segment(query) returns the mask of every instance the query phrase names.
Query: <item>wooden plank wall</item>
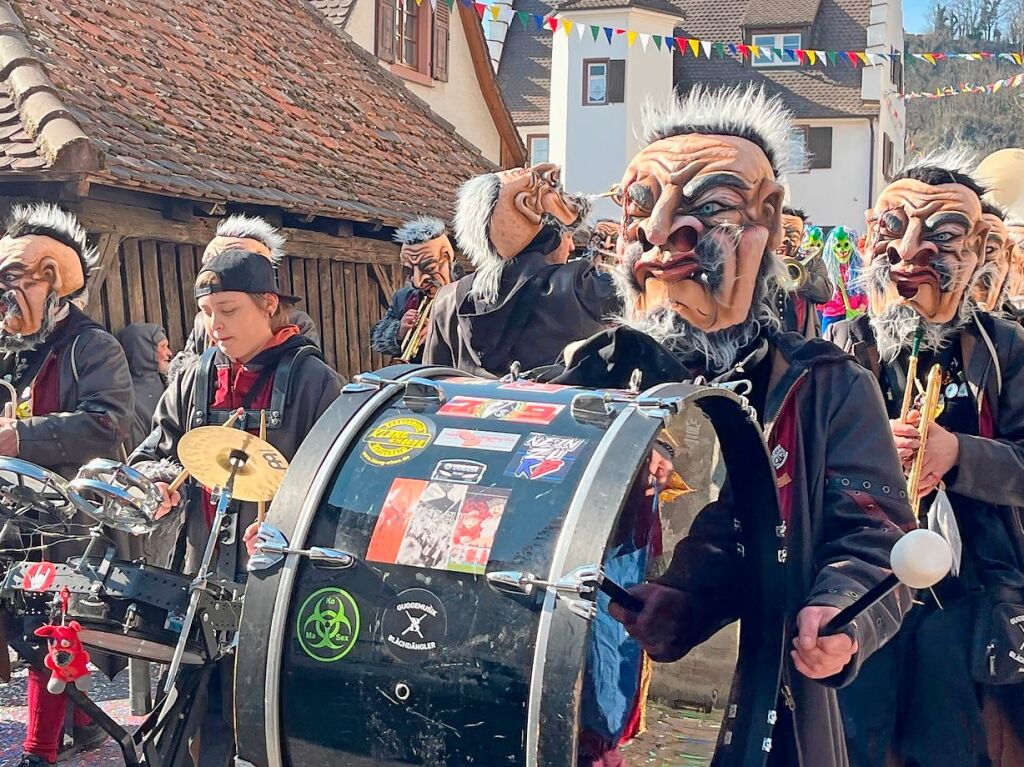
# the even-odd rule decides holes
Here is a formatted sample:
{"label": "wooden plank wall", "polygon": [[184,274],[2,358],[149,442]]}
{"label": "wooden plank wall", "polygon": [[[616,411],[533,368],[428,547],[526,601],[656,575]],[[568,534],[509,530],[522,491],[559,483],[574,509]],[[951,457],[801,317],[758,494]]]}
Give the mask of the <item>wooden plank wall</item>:
{"label": "wooden plank wall", "polygon": [[[356,373],[381,368],[387,361],[369,347],[370,330],[386,309],[390,299],[390,286],[381,285],[380,277],[398,279],[397,268],[387,264],[379,274],[373,262],[290,257],[280,266],[279,277],[283,291],[302,298],[299,306],[309,313],[319,327],[325,360],[348,380]],[[180,350],[192,326],[197,308],[193,295],[194,279],[199,270],[203,247],[149,239],[126,238],[122,242],[98,296],[92,294],[87,311],[92,317],[114,332],[133,322],[150,322],[166,327],[172,349]],[[372,251],[382,244],[353,237],[349,242]]]}

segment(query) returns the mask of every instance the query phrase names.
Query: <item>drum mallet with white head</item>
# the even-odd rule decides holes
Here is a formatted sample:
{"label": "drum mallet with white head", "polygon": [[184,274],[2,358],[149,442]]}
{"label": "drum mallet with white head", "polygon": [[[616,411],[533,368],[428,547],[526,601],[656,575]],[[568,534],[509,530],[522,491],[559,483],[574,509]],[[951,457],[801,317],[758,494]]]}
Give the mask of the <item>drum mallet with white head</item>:
{"label": "drum mallet with white head", "polygon": [[820,636],[831,636],[841,633],[867,610],[887,596],[901,584],[917,590],[931,588],[948,574],[952,565],[952,552],[946,540],[936,532],[925,529],[918,529],[907,533],[894,545],[890,557],[892,573],[839,613],[820,632]]}

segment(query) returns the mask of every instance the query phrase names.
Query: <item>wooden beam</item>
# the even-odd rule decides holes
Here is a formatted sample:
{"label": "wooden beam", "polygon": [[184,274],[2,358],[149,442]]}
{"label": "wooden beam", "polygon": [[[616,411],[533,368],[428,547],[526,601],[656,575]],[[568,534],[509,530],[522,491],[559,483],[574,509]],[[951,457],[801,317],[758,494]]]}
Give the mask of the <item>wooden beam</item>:
{"label": "wooden beam", "polygon": [[97,246],[98,261],[90,289],[91,293],[98,299],[109,272],[116,264],[122,237],[117,231],[100,233],[97,238]]}
{"label": "wooden beam", "polygon": [[193,205],[192,201],[178,198],[166,198],[162,200],[162,214],[164,218],[181,222],[190,222],[193,217]]}
{"label": "wooden beam", "polygon": [[392,296],[398,291],[384,266],[374,262],[372,265],[378,280],[387,293],[390,298]]}

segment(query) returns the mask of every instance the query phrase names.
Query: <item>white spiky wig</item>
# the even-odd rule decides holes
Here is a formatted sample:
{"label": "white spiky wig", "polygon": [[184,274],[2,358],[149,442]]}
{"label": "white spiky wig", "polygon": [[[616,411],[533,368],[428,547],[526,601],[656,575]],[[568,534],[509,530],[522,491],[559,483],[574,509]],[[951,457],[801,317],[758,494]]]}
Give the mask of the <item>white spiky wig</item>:
{"label": "white spiky wig", "polygon": [[804,169],[806,161],[801,135],[794,129],[791,115],[778,96],[768,96],[761,86],[739,86],[714,90],[697,85],[687,94],[673,97],[661,102],[648,102],[644,105],[642,120],[642,140],[648,144],[670,137],[689,134],[730,135],[750,140],[763,150],[775,172],[776,179]]}
{"label": "white spiky wig", "polygon": [[219,222],[216,232],[216,236],[242,239],[252,239],[264,244],[270,251],[271,256],[270,260],[276,267],[286,255],[284,250],[285,238],[278,230],[261,217],[235,214]]}
{"label": "white spiky wig", "polygon": [[438,218],[422,216],[408,222],[395,231],[393,238],[395,242],[404,245],[415,245],[431,241],[447,234],[447,230],[445,222]]}
{"label": "white spiky wig", "polygon": [[[96,249],[88,245],[86,232],[73,214],[49,203],[37,203],[29,205],[17,205],[12,207],[10,216],[5,225],[5,236],[13,238],[36,235],[49,237],[73,249],[79,257],[86,284],[97,262]],[[68,297],[73,298],[85,291],[84,287]]]}
{"label": "white spiky wig", "polygon": [[497,174],[489,173],[474,177],[465,182],[459,190],[453,224],[455,233],[460,250],[468,257],[474,268],[475,274],[472,293],[486,301],[496,300],[505,263],[494,247],[489,235],[490,223],[497,204],[501,187],[501,181]]}
{"label": "white spiky wig", "polygon": [[967,146],[960,144],[955,144],[949,147],[909,158],[897,173],[896,178],[906,178],[925,170],[940,170],[966,177],[972,180],[976,185],[981,186],[974,175],[977,165],[977,158],[975,152]]}

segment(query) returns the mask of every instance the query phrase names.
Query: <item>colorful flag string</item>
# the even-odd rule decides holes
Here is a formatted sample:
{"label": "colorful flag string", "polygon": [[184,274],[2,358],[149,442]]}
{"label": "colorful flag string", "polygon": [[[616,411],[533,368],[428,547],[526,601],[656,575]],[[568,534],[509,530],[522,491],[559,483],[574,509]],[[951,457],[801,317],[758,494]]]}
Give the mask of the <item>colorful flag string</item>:
{"label": "colorful flag string", "polygon": [[972,83],[963,83],[958,86],[948,86],[931,91],[910,92],[903,95],[904,100],[922,99],[937,99],[966,94],[983,94],[990,95],[1006,89],[1019,88],[1024,82],[1024,72],[1014,76],[983,85]]}

